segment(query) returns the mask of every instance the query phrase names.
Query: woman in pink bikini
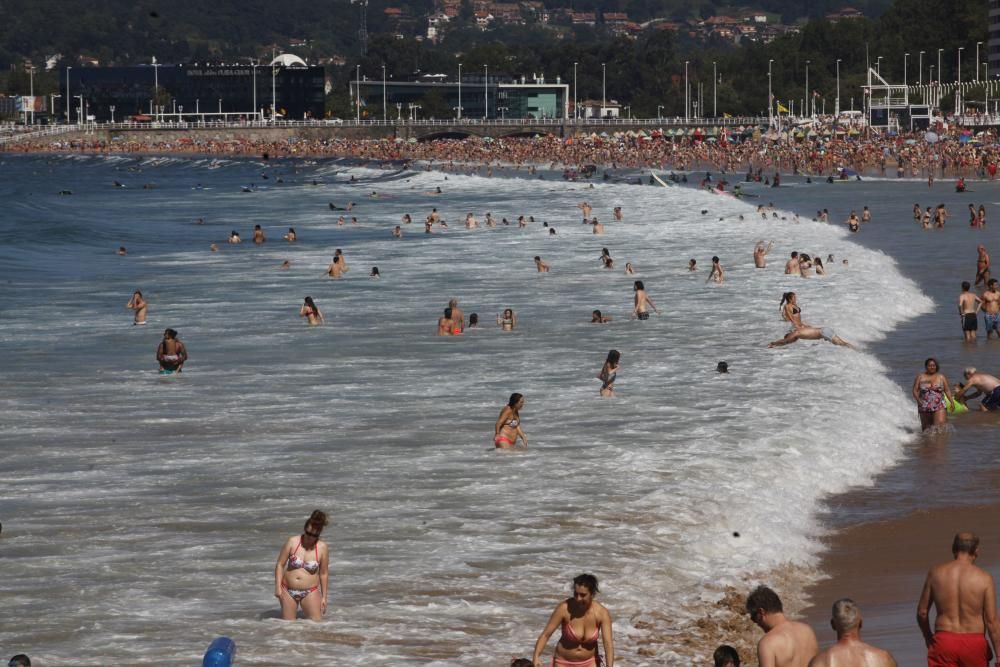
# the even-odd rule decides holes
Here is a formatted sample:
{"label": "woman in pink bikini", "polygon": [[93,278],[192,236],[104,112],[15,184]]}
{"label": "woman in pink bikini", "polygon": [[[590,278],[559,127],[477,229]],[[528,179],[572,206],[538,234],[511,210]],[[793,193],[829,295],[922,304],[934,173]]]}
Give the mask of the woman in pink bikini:
{"label": "woman in pink bikini", "polygon": [[[614,667],[614,649],[612,619],[607,609],[601,604],[595,601],[594,597],[599,591],[596,576],[582,573],[573,580],[574,595],[559,604],[536,642],[532,662],[535,667],[541,667],[540,657],[549,639],[556,629],[561,626],[561,636],[556,646],[551,665],[553,667]],[[598,639],[603,643],[605,656],[602,661],[598,649]]]}
{"label": "woman in pink bikini", "polygon": [[507,404],[503,407],[495,425],[495,432],[494,443],[496,448],[509,449],[516,447],[517,438],[521,438],[524,448],[528,446],[527,439],[521,428],[519,416],[519,410],[524,406],[524,397],[519,393],[512,393]]}
{"label": "woman in pink bikini", "polygon": [[322,530],[328,523],[326,513],[315,509],[305,524],[302,534],[288,539],[279,554],[275,569],[275,596],[280,600],[282,620],[295,620],[300,604],[305,615],[309,620],[318,621],[327,610],[328,584],[328,545],[319,539]]}

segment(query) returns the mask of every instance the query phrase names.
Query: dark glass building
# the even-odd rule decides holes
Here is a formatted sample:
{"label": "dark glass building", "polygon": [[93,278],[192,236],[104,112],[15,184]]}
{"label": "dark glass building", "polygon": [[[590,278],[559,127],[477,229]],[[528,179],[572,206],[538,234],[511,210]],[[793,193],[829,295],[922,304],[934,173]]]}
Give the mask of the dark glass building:
{"label": "dark glass building", "polygon": [[[150,65],[127,67],[76,67],[64,70],[61,82],[62,101],[72,100],[70,120],[75,123],[81,116],[81,95],[85,114],[98,122],[120,121],[135,117],[159,117],[165,120],[178,120],[182,116],[188,120],[244,117],[251,118],[255,110],[269,119],[272,102],[272,66],[265,64],[254,67],[247,65],[178,65],[172,66]],[[288,67],[279,65],[273,68],[273,94],[278,115],[291,120],[323,117],[325,98],[325,72],[323,67]],[[67,116],[63,107],[63,120]]]}

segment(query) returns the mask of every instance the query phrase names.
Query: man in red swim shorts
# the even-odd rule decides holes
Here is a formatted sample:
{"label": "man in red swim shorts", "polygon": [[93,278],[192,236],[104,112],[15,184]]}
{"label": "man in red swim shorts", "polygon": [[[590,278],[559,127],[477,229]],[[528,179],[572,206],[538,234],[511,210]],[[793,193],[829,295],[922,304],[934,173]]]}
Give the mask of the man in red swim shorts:
{"label": "man in red swim shorts", "polygon": [[[996,652],[1000,635],[1000,622],[997,615],[995,583],[991,575],[975,565],[978,554],[979,538],[973,533],[964,532],[956,535],[952,545],[953,560],[936,566],[928,572],[918,606],[917,619],[928,649],[928,667],[987,667],[993,656],[984,634],[989,633],[990,644]],[[930,624],[930,609],[932,605],[937,609],[933,633]]]}

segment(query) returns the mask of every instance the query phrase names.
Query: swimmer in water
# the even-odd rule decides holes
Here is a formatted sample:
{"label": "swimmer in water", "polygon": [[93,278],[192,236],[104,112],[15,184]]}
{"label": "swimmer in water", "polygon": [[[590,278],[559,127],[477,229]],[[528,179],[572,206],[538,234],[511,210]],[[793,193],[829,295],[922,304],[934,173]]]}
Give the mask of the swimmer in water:
{"label": "swimmer in water", "polygon": [[127,254],[127,250],[124,246],[120,246],[117,251],[118,256],[124,256]]}
{"label": "swimmer in water", "polygon": [[595,218],[591,221],[592,226],[592,230],[593,234],[604,234],[604,225]]}
{"label": "swimmer in water", "polygon": [[285,235],[283,235],[283,239],[289,242],[294,242],[298,239],[294,228],[290,227]]}
{"label": "swimmer in water", "polygon": [[286,270],[290,269],[290,261],[285,259],[279,267],[279,269]]}
{"label": "swimmer in water", "polygon": [[[327,609],[329,548],[319,539],[323,528],[329,523],[326,514],[316,509],[306,521],[302,534],[288,539],[279,553],[275,568],[275,596],[280,600],[282,620],[295,620],[299,606],[308,620],[319,621]],[[313,560],[306,560],[311,553]]]}
{"label": "swimmer in water", "polygon": [[495,424],[494,446],[498,449],[511,449],[516,447],[517,439],[520,438],[524,448],[528,447],[527,439],[521,427],[521,422],[519,416],[519,411],[524,405],[524,397],[519,393],[512,393],[507,404],[503,407]]}
{"label": "swimmer in water", "polygon": [[444,309],[443,316],[438,321],[437,336],[447,336],[458,335],[462,333],[461,328],[457,327],[456,324],[452,318],[452,310],[450,307]]}
{"label": "swimmer in water", "polygon": [[611,322],[612,318],[608,316],[604,316],[600,310],[594,310],[592,313],[591,323],[599,323],[601,324]]}
{"label": "swimmer in water", "polygon": [[633,265],[629,262],[627,262],[625,266],[625,272],[624,270],[625,275],[633,275],[635,272]]}
{"label": "swimmer in water", "polygon": [[402,229],[400,225],[396,225],[392,233],[393,238],[398,238],[396,239],[402,238],[403,234]]}
{"label": "swimmer in water", "polygon": [[696,259],[693,258],[689,260],[688,267],[688,271],[690,272],[694,272],[697,270],[696,265]]}
{"label": "swimmer in water", "polygon": [[325,322],[324,318],[320,310],[314,302],[311,296],[307,296],[304,298],[304,302],[300,310],[300,316],[307,318],[307,322],[309,326],[317,326]]}
{"label": "swimmer in water", "polygon": [[218,251],[218,247],[217,244],[213,243],[211,244],[210,245],[210,252],[216,252]]}
{"label": "swimmer in water", "polygon": [[133,325],[146,325],[147,308],[148,304],[143,297],[141,291],[136,290],[128,302],[126,307],[134,311],[134,318]]}
{"label": "swimmer in water", "polygon": [[340,279],[344,271],[342,257],[338,255],[335,255],[325,274],[329,276],[332,279]]}
{"label": "swimmer in water", "polygon": [[765,247],[764,241],[760,239],[755,246],[753,252],[753,257],[756,268],[766,268],[766,257],[772,248],[774,243],[772,239]]}
{"label": "swimmer in water", "polygon": [[623,207],[619,206],[614,208],[614,219],[617,221],[623,221],[623,213],[622,208]]}
{"label": "swimmer in water", "polygon": [[160,372],[166,374],[175,372],[180,373],[184,364],[188,360],[188,356],[185,346],[177,337],[178,333],[174,330],[169,328],[164,331],[163,339],[157,347],[156,358],[159,363],[159,368]]}
{"label": "swimmer in water", "polygon": [[536,266],[537,272],[546,272],[546,273],[550,271],[550,266],[541,259],[539,255],[534,257],[534,262]]}
{"label": "swimmer in water", "polygon": [[373,266],[369,275],[370,278],[374,279],[378,279],[381,277],[379,269],[377,266]]}
{"label": "swimmer in water", "polygon": [[498,313],[496,319],[497,325],[501,327],[502,331],[508,332],[513,331],[517,324],[517,318],[512,309],[508,308],[503,311],[502,315]]}
{"label": "swimmer in water", "polygon": [[471,329],[478,328],[479,317],[477,313],[471,313],[469,316],[469,323],[467,328]]}
{"label": "swimmer in water", "polygon": [[234,229],[230,235],[228,239],[228,243],[233,244],[239,244],[242,242],[240,237],[238,233]]}
{"label": "swimmer in water", "polygon": [[648,320],[649,316],[647,309],[647,304],[654,312],[659,313],[655,305],[645,292],[643,281],[637,280],[634,283],[634,303],[633,312],[636,318],[640,320]]}
{"label": "swimmer in water", "polygon": [[253,242],[257,245],[263,244],[266,240],[264,233],[260,225],[258,224],[254,226],[253,237]]}
{"label": "swimmer in water", "polygon": [[597,377],[603,382],[602,386],[599,394],[603,397],[610,397],[614,396],[614,383],[616,379],[616,373],[620,366],[620,352],[612,349],[609,352],[605,362],[600,372]]}
{"label": "swimmer in water", "polygon": [[718,256],[713,256],[711,270],[706,282],[714,281],[717,284],[722,284],[724,281],[724,270]]}

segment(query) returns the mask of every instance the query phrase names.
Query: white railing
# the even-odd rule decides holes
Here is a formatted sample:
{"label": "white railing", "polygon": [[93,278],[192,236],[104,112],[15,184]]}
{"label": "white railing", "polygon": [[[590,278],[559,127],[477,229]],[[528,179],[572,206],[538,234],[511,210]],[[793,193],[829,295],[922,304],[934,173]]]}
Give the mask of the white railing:
{"label": "white railing", "polygon": [[39,129],[35,129],[17,132],[13,134],[5,134],[0,137],[0,145],[50,136],[66,134],[72,132],[78,131],[83,128],[78,125],[55,125],[53,126],[44,126]]}

